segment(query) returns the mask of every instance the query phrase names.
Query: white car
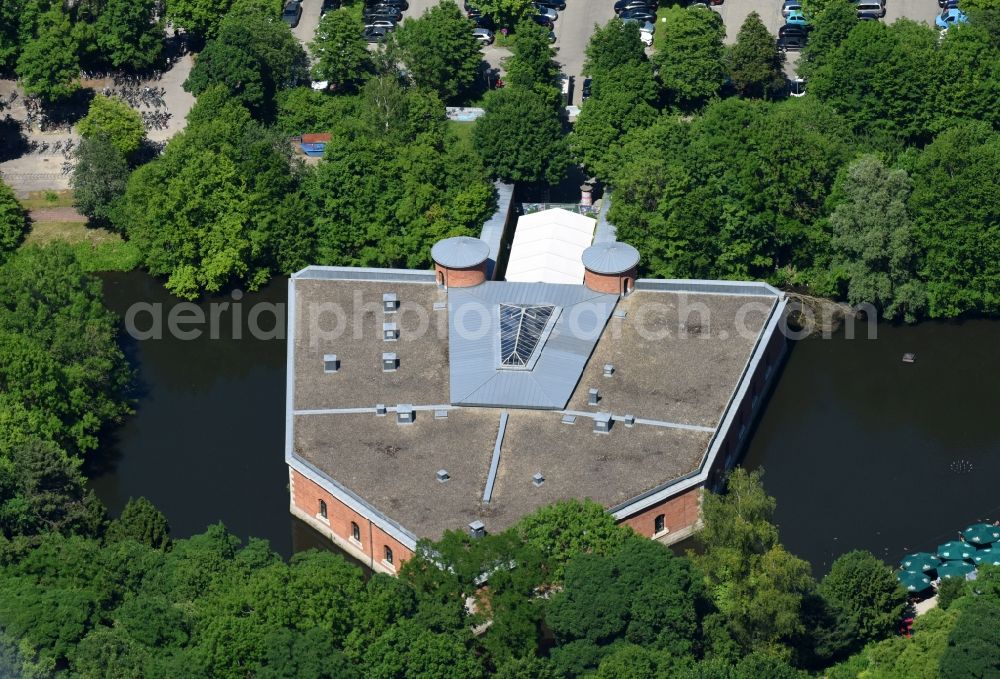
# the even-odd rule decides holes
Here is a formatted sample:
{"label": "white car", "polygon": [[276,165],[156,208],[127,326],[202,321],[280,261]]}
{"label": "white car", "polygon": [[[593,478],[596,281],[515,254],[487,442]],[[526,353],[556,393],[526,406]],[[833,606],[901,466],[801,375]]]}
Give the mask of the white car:
{"label": "white car", "polygon": [[533,7],[539,16],[543,16],[554,22],[558,19],[558,14],[556,10],[549,7],[537,4],[534,4]]}
{"label": "white car", "polygon": [[493,43],[494,39],[494,34],[490,30],[483,28],[477,28],[473,30],[473,35],[480,44],[485,45],[489,45]]}

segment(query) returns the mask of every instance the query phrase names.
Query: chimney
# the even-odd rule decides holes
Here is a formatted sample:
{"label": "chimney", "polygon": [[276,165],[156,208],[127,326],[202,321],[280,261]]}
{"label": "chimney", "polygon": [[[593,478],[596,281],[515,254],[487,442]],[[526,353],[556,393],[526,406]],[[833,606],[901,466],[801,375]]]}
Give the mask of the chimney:
{"label": "chimney", "polygon": [[336,354],[325,354],[323,358],[324,364],[324,373],[336,373],[339,369],[339,360]]}
{"label": "chimney", "polygon": [[385,404],[376,404],[376,416],[385,416],[387,413],[387,408]]}
{"label": "chimney", "polygon": [[391,352],[382,353],[382,366],[383,372],[393,372],[397,370],[398,366],[398,358],[396,354]]}
{"label": "chimney", "polygon": [[594,418],[594,433],[609,433],[612,425],[611,413],[601,412],[603,413],[597,413]]}
{"label": "chimney", "polygon": [[603,377],[611,377],[613,374],[615,369],[613,364],[609,363],[605,363],[603,367]]}
{"label": "chimney", "polygon": [[539,487],[544,483],[545,479],[543,475],[539,471],[532,476],[532,482],[535,487]]}
{"label": "chimney", "polygon": [[480,520],[476,520],[468,524],[470,536],[474,538],[481,538],[485,536],[485,526]]}
{"label": "chimney", "polygon": [[631,414],[624,414],[624,423],[626,427],[634,427],[635,423],[635,416]]}
{"label": "chimney", "polygon": [[599,398],[599,390],[596,388],[590,388],[588,391],[588,405],[595,406],[598,404]]}
{"label": "chimney", "polygon": [[404,425],[412,424],[415,419],[415,412],[412,405],[408,404],[401,404],[396,406],[397,420],[397,424]]}
{"label": "chimney", "polygon": [[396,293],[383,293],[383,309],[384,313],[396,313],[399,303]]}
{"label": "chimney", "polygon": [[396,323],[383,323],[383,341],[396,341],[399,336],[399,331]]}
{"label": "chimney", "polygon": [[436,477],[439,483],[443,483],[449,480],[450,476],[447,470],[441,469],[436,472]]}

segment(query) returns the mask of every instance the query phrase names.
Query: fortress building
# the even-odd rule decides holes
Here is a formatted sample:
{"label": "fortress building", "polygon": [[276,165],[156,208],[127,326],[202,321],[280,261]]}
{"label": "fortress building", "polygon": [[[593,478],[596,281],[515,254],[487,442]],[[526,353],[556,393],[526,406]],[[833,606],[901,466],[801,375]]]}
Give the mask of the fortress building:
{"label": "fortress building", "polygon": [[[759,406],[787,347],[783,333],[786,299],[772,286],[751,282],[637,279],[639,253],[630,245],[605,239],[585,247],[565,245],[557,233],[531,239],[528,251],[512,252],[519,280],[492,280],[491,246],[477,238],[449,238],[433,246],[434,270],[309,267],[290,277],[285,456],[289,469],[290,511],[375,570],[392,573],[413,554],[418,538],[440,538],[448,528],[482,534],[501,531],[535,509],[565,498],[590,498],[642,535],[669,543],[687,537],[699,524],[702,488],[715,486],[737,459]],[[565,237],[579,241],[577,223]]]}

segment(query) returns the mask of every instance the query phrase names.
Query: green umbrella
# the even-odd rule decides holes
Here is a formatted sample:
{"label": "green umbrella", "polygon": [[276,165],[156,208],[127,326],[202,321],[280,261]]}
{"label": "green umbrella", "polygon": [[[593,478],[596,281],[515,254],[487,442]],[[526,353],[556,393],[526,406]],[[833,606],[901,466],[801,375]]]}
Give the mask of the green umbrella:
{"label": "green umbrella", "polygon": [[922,573],[911,571],[898,571],[897,578],[901,585],[909,592],[920,592],[926,590],[931,584],[930,579]]}
{"label": "green umbrella", "polygon": [[905,556],[900,563],[900,567],[905,571],[930,571],[936,569],[940,562],[939,558],[932,554],[924,552],[918,552]]}
{"label": "green umbrella", "polygon": [[978,550],[973,554],[973,560],[977,566],[980,565],[991,565],[996,566],[1000,565],[1000,544],[997,547]]}
{"label": "green umbrella", "polygon": [[968,527],[962,531],[962,536],[965,541],[978,546],[986,546],[1000,540],[1000,527],[990,525],[983,523],[978,523]]}
{"label": "green umbrella", "polygon": [[961,541],[950,541],[939,546],[937,552],[937,556],[944,560],[953,561],[958,560],[971,559],[976,547]]}
{"label": "green umbrella", "polygon": [[963,561],[947,561],[937,568],[939,577],[943,579],[952,578],[963,578],[969,573],[975,571],[975,566]]}

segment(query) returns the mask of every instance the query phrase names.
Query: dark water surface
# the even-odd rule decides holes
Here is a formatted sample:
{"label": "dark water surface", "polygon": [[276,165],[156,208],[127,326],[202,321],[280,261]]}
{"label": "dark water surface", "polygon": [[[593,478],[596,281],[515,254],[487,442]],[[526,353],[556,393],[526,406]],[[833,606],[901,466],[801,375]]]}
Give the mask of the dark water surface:
{"label": "dark water surface", "polygon": [[[957,537],[955,532],[980,519],[1000,518],[1000,322],[980,320],[961,323],[924,323],[910,327],[879,326],[877,340],[813,339],[797,342],[751,442],[744,465],[765,468],[765,487],[778,501],[776,516],[784,543],[793,552],[811,562],[817,575],[824,574],[835,557],[852,549],[867,549],[892,564],[908,551],[935,551],[938,544]],[[900,361],[904,352],[916,352],[914,365]]]}
{"label": "dark water surface", "polygon": [[[808,339],[795,345],[748,450],[745,465],[766,467],[765,486],[778,500],[777,518],[786,547],[813,563],[818,576],[839,553],[863,547],[891,562],[909,550],[932,550],[973,520],[1000,518],[1000,321],[972,321],[959,324],[924,323],[914,327],[879,326],[878,340]],[[125,340],[126,349],[140,376],[136,413],[115,431],[103,455],[91,468],[92,487],[116,515],[130,496],[145,495],[165,513],[176,537],[187,537],[220,520],[237,535],[264,537],[283,556],[308,547],[332,547],[312,530],[288,514],[287,471],[283,461],[285,340],[257,340],[250,335],[246,319],[254,303],[284,304],[286,281],[278,278],[265,288],[241,297],[242,339],[233,338],[231,307],[221,313],[219,339],[210,339],[207,325],[201,339]],[[156,280],[140,272],[103,274],[105,302],[121,316],[136,302],[162,303],[165,327],[168,310],[178,303]],[[233,302],[226,294],[199,302],[208,319],[212,303]],[[901,355],[909,350],[917,354],[916,364],[903,365]],[[261,328],[270,329],[274,319],[269,311],[261,316]],[[140,316],[140,328],[148,327],[148,315]]]}

